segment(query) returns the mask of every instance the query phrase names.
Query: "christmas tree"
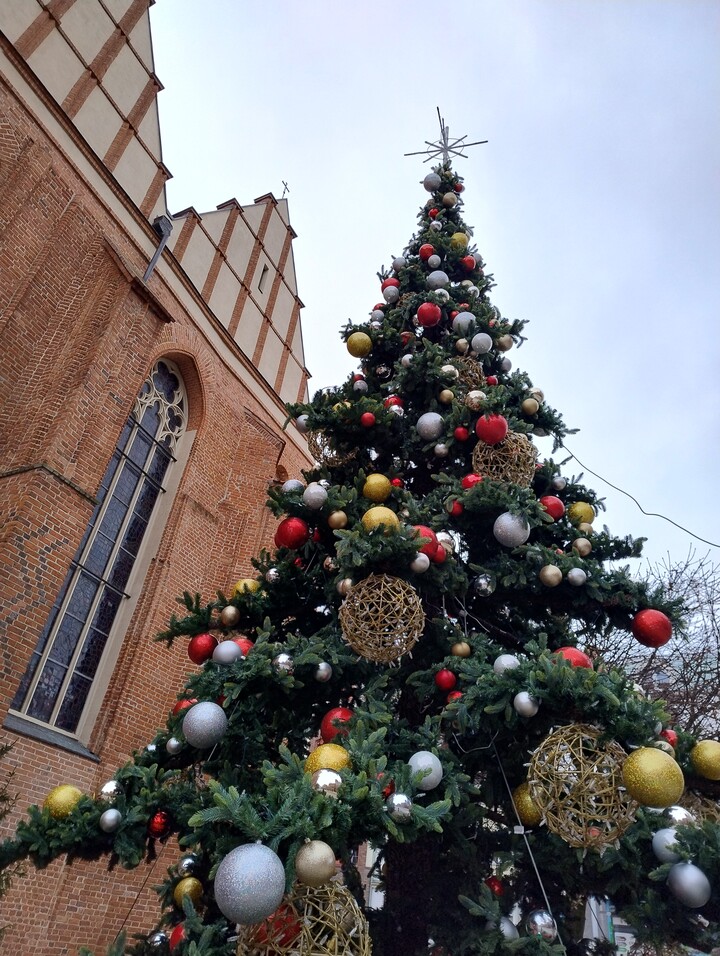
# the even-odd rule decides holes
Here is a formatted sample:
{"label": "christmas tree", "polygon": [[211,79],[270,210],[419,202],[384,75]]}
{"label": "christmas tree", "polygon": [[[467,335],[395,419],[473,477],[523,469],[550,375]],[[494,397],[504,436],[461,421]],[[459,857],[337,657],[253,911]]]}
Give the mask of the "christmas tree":
{"label": "christmas tree", "polygon": [[[41,866],[60,854],[102,856],[132,868],[152,852],[155,841],[177,836],[180,853],[160,890],[161,914],[133,952],[363,956],[613,952],[612,931],[587,915],[612,904],[641,940],[639,952],[671,953],[689,942],[707,952],[719,939],[720,828],[715,824],[720,745],[670,728],[664,708],[593,654],[593,643],[616,628],[631,632],[640,644],[660,648],[681,622],[682,605],[636,581],[619,562],[640,555],[641,543],[594,525],[603,502],[552,458],[540,460],[533,436],[554,436],[556,452],[567,432],[562,419],[507,355],[522,340],[523,322],[506,320],[488,298],[493,282],[462,218],[463,186],[444,149],[444,161],[426,176],[417,233],[380,279],[381,302],[341,335],[361,369],[342,384],[289,409],[288,425],[306,433],[316,466],[270,488],[268,505],[279,520],[273,550],[258,555],[254,574],[208,600],[188,594],[161,639],[187,641],[191,660],[202,667],[190,677],[164,730],[93,797],[61,783],[0,848],[3,866],[27,857]],[[356,863],[356,850],[374,846],[385,905],[369,909]]]}

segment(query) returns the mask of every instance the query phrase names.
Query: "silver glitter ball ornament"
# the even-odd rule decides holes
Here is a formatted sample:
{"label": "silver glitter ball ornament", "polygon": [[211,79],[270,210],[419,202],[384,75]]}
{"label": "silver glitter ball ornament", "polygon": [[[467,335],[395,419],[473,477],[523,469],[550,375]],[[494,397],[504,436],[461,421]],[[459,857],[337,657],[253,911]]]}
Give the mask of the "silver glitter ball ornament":
{"label": "silver glitter ball ornament", "polygon": [[443,417],[439,414],[435,412],[427,412],[420,416],[416,424],[416,428],[419,434],[424,440],[429,441],[439,438],[444,431],[445,425]]}
{"label": "silver glitter ball ornament", "polygon": [[418,788],[424,791],[428,791],[435,788],[441,782],[443,775],[443,770],[442,765],[438,757],[430,751],[418,751],[407,761],[413,775],[423,772],[423,777],[417,783]]}
{"label": "silver glitter ball ornament", "polygon": [[392,267],[394,271],[398,272],[405,267],[407,263],[405,257],[400,256],[393,259],[392,263]]}
{"label": "silver glitter ball ornament", "polygon": [[561,491],[565,489],[567,482],[565,478],[559,475],[553,477],[551,484],[554,490]]}
{"label": "silver glitter ball ornament", "polygon": [[434,172],[430,172],[425,177],[423,181],[423,186],[427,192],[434,192],[438,190],[442,181],[440,175]]}
{"label": "silver glitter ball ornament", "polygon": [[273,567],[268,569],[264,576],[266,581],[269,583],[273,583],[277,582],[280,578],[280,573],[278,569]]}
{"label": "silver glitter ball ornament", "polygon": [[219,643],[215,648],[212,655],[212,660],[217,663],[222,664],[229,664],[239,659],[243,656],[240,646],[232,640],[226,640]]}
{"label": "silver glitter ball ornament", "polygon": [[520,660],[515,655],[509,654],[504,654],[497,657],[493,664],[493,670],[498,675],[502,675],[505,671],[514,669],[520,666]]}
{"label": "silver glitter ball ornament", "polygon": [[371,312],[370,316],[371,320],[375,321],[379,321],[381,322],[384,318],[384,312],[380,309],[376,309]]}
{"label": "silver glitter ball ornament", "polygon": [[166,743],[166,751],[171,755],[176,755],[180,753],[183,748],[183,744],[178,738],[174,737],[170,737]]}
{"label": "silver glitter ball ornament", "polygon": [[288,479],[283,484],[281,489],[285,494],[296,493],[301,493],[305,490],[305,485],[301,480],[295,479]]}
{"label": "silver glitter ball ornament", "polygon": [[471,340],[471,347],[474,352],[478,354],[485,354],[492,348],[493,340],[489,334],[481,332],[473,336]]}
{"label": "silver glitter ball ornament", "polygon": [[393,286],[387,286],[382,292],[383,297],[388,304],[393,304],[397,302],[400,297],[400,291],[397,287]]}
{"label": "silver glitter ball ornament", "polygon": [[315,680],[322,683],[327,682],[332,678],[333,671],[331,665],[327,662],[322,661],[318,664],[314,674]]}
{"label": "silver glitter ball ornament", "polygon": [[413,803],[409,796],[403,793],[393,793],[386,799],[386,807],[391,818],[396,822],[405,822],[411,819]]}
{"label": "silver glitter ball ornament", "polygon": [[581,568],[571,568],[566,575],[566,579],[568,583],[575,587],[579,587],[585,584],[587,580],[587,573]]}
{"label": "silver glitter ball ornament", "polygon": [[206,701],[201,701],[190,708],[183,720],[182,727],[183,733],[187,741],[191,746],[201,749],[205,749],[213,746],[221,740],[227,728],[228,721],[223,708],[214,702]]}
{"label": "silver glitter ball ornament", "polygon": [[118,809],[110,808],[102,813],[99,819],[99,826],[101,830],[106,833],[114,833],[118,828],[122,821],[122,815]]}
{"label": "silver glitter ball ornament", "polygon": [[180,859],[177,865],[177,871],[179,876],[187,876],[195,874],[198,870],[199,866],[199,860],[197,856],[193,854],[187,854]]}
{"label": "silver glitter ball ornament", "polygon": [[677,834],[675,828],[662,828],[655,833],[652,840],[652,848],[655,855],[661,863],[676,863],[680,858],[680,854],[675,850],[670,848],[675,845],[677,838]]}
{"label": "silver glitter ball ornament", "polygon": [[150,951],[158,956],[165,956],[165,954],[169,953],[169,938],[163,931],[158,931],[151,934],[147,937],[146,944],[147,947]]}
{"label": "silver glitter ball ornament", "polygon": [[432,254],[427,260],[427,265],[429,269],[434,270],[438,269],[441,264],[442,260],[440,256],[436,254]]}
{"label": "silver glitter ball ornament", "polygon": [[446,272],[440,270],[436,270],[427,275],[426,284],[430,290],[436,290],[444,288],[449,282],[449,278]]}
{"label": "silver glitter ball ornament", "polygon": [[482,572],[473,580],[473,587],[477,595],[484,597],[492,595],[496,588],[496,578],[494,574],[490,572]]}
{"label": "silver glitter ball ornament", "polygon": [[293,674],[294,666],[293,658],[288,653],[282,652],[275,656],[272,661],[274,669],[279,673]]}
{"label": "silver glitter ball ornament", "polygon": [[447,457],[449,453],[449,446],[444,443],[439,443],[434,446],[433,451],[436,457]]}
{"label": "silver glitter ball ornament", "polygon": [[512,366],[512,362],[508,357],[503,357],[500,363],[500,368],[502,372],[507,373],[511,372]]}
{"label": "silver glitter ball ornament", "polygon": [[309,483],[303,494],[302,499],[304,504],[311,510],[319,510],[324,506],[327,501],[328,497],[327,491],[317,482]]}
{"label": "silver glitter ball ornament", "polygon": [[535,716],[539,709],[539,701],[532,697],[527,691],[521,691],[516,694],[513,701],[513,706],[517,713],[522,716],[529,717]]}
{"label": "silver glitter ball ornament", "polygon": [[459,335],[464,336],[467,334],[474,323],[474,319],[473,315],[466,312],[461,312],[453,320],[452,325],[453,331]]}
{"label": "silver glitter ball ornament", "polygon": [[121,793],[121,787],[117,780],[112,779],[103,784],[98,793],[98,798],[110,802],[114,801]]}
{"label": "silver glitter ball ornament", "polygon": [[311,776],[311,786],[317,792],[321,793],[330,798],[336,799],[340,788],[342,784],[342,777],[338,772],[330,769],[319,769]]}
{"label": "silver glitter ball ornament", "polygon": [[529,936],[536,936],[547,942],[552,942],[557,936],[557,926],[555,921],[550,912],[544,909],[538,909],[531,912],[527,917],[525,921],[525,925],[526,931]]}
{"label": "silver glitter ball ornament", "polygon": [[285,889],[285,871],[280,858],[269,848],[260,844],[247,844],[235,848],[223,858],[216,873],[214,884],[214,895],[218,907],[225,917],[232,922],[243,924],[259,923],[275,912],[282,900]]}
{"label": "silver glitter ball ornament", "polygon": [[517,547],[523,544],[528,540],[530,533],[530,527],[527,521],[521,516],[509,512],[505,512],[496,519],[493,526],[493,534],[497,541],[504,546],[509,547]]}
{"label": "silver glitter ball ornament", "polygon": [[701,908],[708,902],[712,893],[711,885],[707,877],[700,868],[689,862],[680,862],[673,865],[669,872],[667,879],[668,887],[675,897],[686,906],[690,908]]}

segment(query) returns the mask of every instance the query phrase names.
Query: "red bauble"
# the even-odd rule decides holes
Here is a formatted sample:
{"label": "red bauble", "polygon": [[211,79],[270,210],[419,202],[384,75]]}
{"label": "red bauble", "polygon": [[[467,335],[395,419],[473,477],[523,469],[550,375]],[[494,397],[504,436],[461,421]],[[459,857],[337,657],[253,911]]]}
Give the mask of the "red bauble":
{"label": "red bauble", "polygon": [[279,548],[283,547],[294,549],[301,547],[307,543],[310,537],[310,531],[308,525],[303,519],[296,517],[288,517],[281,521],[276,531],[274,539],[275,545]]}
{"label": "red bauble", "polygon": [[556,656],[561,657],[568,661],[573,667],[584,667],[592,669],[593,665],[592,661],[588,655],[576,648],[572,647],[563,647],[554,652]]}
{"label": "red bauble", "polygon": [[552,517],[553,521],[559,520],[565,514],[565,506],[561,499],[555,496],[547,495],[539,499],[540,504],[544,507],[548,514]]}
{"label": "red bauble", "polygon": [[193,636],[188,645],[188,654],[193,663],[197,664],[201,664],[210,659],[218,643],[215,637],[208,633]]}
{"label": "red bauble", "polygon": [[422,245],[419,250],[419,256],[422,261],[427,261],[427,259],[435,253],[435,247],[431,244],[427,243]]}
{"label": "red bauble", "polygon": [[441,309],[433,303],[426,302],[421,304],[417,311],[418,321],[424,328],[433,327],[439,323],[442,315]]}
{"label": "red bauble", "polygon": [[457,682],[457,678],[455,674],[447,668],[443,668],[436,673],[434,679],[436,686],[441,690],[447,692],[452,690],[455,686]]}
{"label": "red bauble", "polygon": [[185,932],[184,923],[180,923],[175,926],[169,937],[169,947],[172,952],[185,938]]}
{"label": "red bauble", "polygon": [[240,648],[244,657],[246,657],[254,647],[254,642],[243,636],[240,636],[232,639]]}
{"label": "red bauble", "polygon": [[668,743],[674,748],[677,746],[678,738],[677,732],[670,728],[666,728],[661,731],[659,736]]}
{"label": "red bauble", "polygon": [[[393,778],[387,778],[385,772],[378,772],[375,778],[381,783],[385,783],[382,791],[383,797],[388,798],[391,794],[395,792],[395,786]],[[384,782],[387,780],[387,783]]]}
{"label": "red bauble", "polygon": [[171,826],[169,814],[165,811],[156,811],[149,820],[147,827],[148,834],[154,838],[161,838],[165,836],[169,833]]}
{"label": "red bauble", "polygon": [[403,331],[400,336],[402,344],[406,347],[415,337],[414,333],[410,331]]}
{"label": "red bauble", "polygon": [[[271,947],[275,944],[285,947],[291,946],[301,931],[298,915],[288,904],[282,904],[275,912],[254,928],[253,941],[254,945]],[[273,953],[275,949],[267,949],[266,952]]]}
{"label": "red bauble", "polygon": [[487,385],[491,386],[495,386],[498,384],[498,380],[497,376],[493,375],[488,375],[490,376],[486,376],[486,381]]}
{"label": "red bauble", "polygon": [[662,646],[668,642],[672,635],[672,625],[670,620],[663,612],[652,609],[644,609],[636,614],[632,623],[632,632],[638,642],[646,646],[654,648]]}
{"label": "red bauble", "polygon": [[458,312],[457,310],[454,310],[450,312],[450,317],[451,319],[455,319],[459,313]]}
{"label": "red bauble", "polygon": [[365,379],[365,375],[361,373],[354,373],[352,377],[352,381],[355,382],[360,381],[364,381]]}
{"label": "red bauble", "polygon": [[391,486],[398,488],[404,488],[404,483],[402,479],[398,477],[391,479]]}
{"label": "red bauble", "polygon": [[456,182],[453,187],[455,192],[459,193],[463,192],[465,187],[462,183],[458,182]]}
{"label": "red bauble", "polygon": [[384,280],[381,284],[381,290],[385,291],[384,290],[389,287],[399,287],[400,284],[398,279],[393,277],[389,277]]}
{"label": "red bauble", "polygon": [[454,429],[454,436],[457,441],[462,442],[467,441],[469,437],[469,430],[463,426],[459,426]]}
{"label": "red bauble", "polygon": [[387,307],[388,303],[384,302],[378,303],[376,303],[371,311],[383,310]]}
{"label": "red bauble", "polygon": [[438,543],[436,549],[431,556],[431,561],[439,564],[444,563],[447,557],[447,552],[444,546]]}
{"label": "red bauble", "polygon": [[451,516],[456,517],[463,513],[464,509],[463,505],[460,501],[454,500],[448,510],[448,511]]}
{"label": "red bauble", "polygon": [[360,423],[364,428],[369,428],[375,425],[376,421],[376,416],[370,412],[366,412],[361,414],[360,419]]}
{"label": "red bauble", "polygon": [[197,703],[197,699],[179,699],[176,703],[172,709],[172,714],[175,715],[192,706]]}
{"label": "red bauble", "polygon": [[419,548],[419,552],[431,557],[439,546],[437,540],[435,533],[428,526],[418,525],[413,527],[419,538],[430,539]]}
{"label": "red bauble", "polygon": [[403,407],[404,403],[403,399],[396,395],[391,395],[386,398],[383,403],[385,408],[396,406]]}
{"label": "red bauble", "polygon": [[467,490],[471,488],[478,483],[482,482],[484,478],[480,475],[475,473],[471,473],[464,476],[461,480],[461,487]]}
{"label": "red bauble", "polygon": [[348,732],[347,728],[341,725],[345,724],[353,717],[353,712],[349,709],[345,707],[336,707],[327,712],[322,719],[320,727],[320,731],[323,741],[326,743],[332,742],[338,735],[346,736]]}
{"label": "red bauble", "polygon": [[508,424],[504,416],[498,414],[482,415],[476,423],[475,429],[479,439],[489,445],[495,445],[504,440],[508,432]]}
{"label": "red bauble", "polygon": [[495,876],[489,876],[484,882],[493,893],[495,895],[499,897],[503,895],[505,890],[501,880]]}
{"label": "red bauble", "polygon": [[476,266],[476,261],[473,255],[465,255],[460,261],[464,268],[469,272],[474,270]]}
{"label": "red bauble", "polygon": [[462,302],[464,303],[458,303],[458,309],[462,310],[466,310],[470,308],[469,303]]}
{"label": "red bauble", "polygon": [[437,217],[439,211],[438,209],[433,207],[429,211],[428,216],[433,219]]}
{"label": "red bauble", "polygon": [[463,695],[461,691],[451,691],[447,696],[447,703],[451,703],[462,698]]}

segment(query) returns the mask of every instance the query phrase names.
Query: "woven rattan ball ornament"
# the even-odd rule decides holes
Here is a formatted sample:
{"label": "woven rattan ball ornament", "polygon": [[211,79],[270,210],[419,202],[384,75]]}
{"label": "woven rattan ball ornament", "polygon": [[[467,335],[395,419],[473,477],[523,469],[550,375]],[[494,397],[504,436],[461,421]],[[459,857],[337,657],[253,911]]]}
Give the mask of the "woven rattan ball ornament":
{"label": "woven rattan ball ornament", "polygon": [[468,390],[482,390],[487,384],[485,376],[483,372],[482,366],[476,357],[466,356],[460,356],[452,358],[451,362],[458,370],[459,374],[458,381],[462,385]]}
{"label": "woven rattan ball ornament", "polygon": [[370,660],[385,663],[393,662],[412,649],[422,633],[425,622],[425,616],[420,599],[412,586],[400,578],[384,574],[368,576],[352,588],[339,611],[340,622],[344,638],[356,653]]}
{"label": "woven rattan ball ornament", "polygon": [[599,849],[616,842],[633,822],[636,804],[623,787],[622,766],[627,754],[615,741],[600,742],[602,731],[589,725],[573,724],[558,728],[548,736],[532,756],[528,773],[530,796],[542,813],[548,828],[571,846]]}
{"label": "woven rattan ball ornament", "polygon": [[259,926],[242,929],[238,941],[237,956],[311,956],[371,956],[371,945],[367,921],[349,890],[341,884],[331,881],[320,887],[297,885],[284,902],[282,923],[274,933],[271,921]]}
{"label": "woven rattan ball ornament", "polygon": [[344,452],[340,451],[334,447],[332,441],[323,430],[318,430],[308,434],[308,449],[313,458],[321,465],[326,465],[332,467],[340,466],[345,464],[351,460],[355,455],[356,451],[352,450]]}
{"label": "woven rattan ball ornament", "polygon": [[512,483],[524,487],[529,487],[535,477],[537,450],[529,439],[521,433],[509,432],[504,440],[496,445],[490,445],[479,441],[473,452],[472,458],[473,470],[487,479]]}

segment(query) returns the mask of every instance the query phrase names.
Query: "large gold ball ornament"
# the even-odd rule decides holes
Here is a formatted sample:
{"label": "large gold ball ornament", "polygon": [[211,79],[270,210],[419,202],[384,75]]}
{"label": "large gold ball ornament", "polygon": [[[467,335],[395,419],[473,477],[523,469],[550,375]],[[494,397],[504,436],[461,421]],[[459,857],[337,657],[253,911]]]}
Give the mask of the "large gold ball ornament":
{"label": "large gold ball ornament", "polygon": [[337,510],[330,513],[327,519],[328,526],[334,530],[344,529],[348,523],[348,516],[343,510]]}
{"label": "large gold ball ornament", "polygon": [[579,537],[574,540],[572,544],[572,549],[581,557],[585,557],[591,553],[592,549],[592,544],[586,537]]}
{"label": "large gold ball ornament", "polygon": [[580,522],[576,527],[581,534],[586,536],[592,534],[594,530],[591,523],[585,522]]}
{"label": "large gold ball ornament", "polygon": [[711,780],[720,780],[720,742],[713,740],[700,740],[692,749],[690,753],[690,758],[693,768],[698,775]]}
{"label": "large gold ball ornament", "polygon": [[521,404],[521,409],[524,414],[532,416],[537,414],[540,406],[536,399],[532,398],[526,398]]}
{"label": "large gold ball ornament", "polygon": [[455,396],[454,392],[450,389],[444,389],[439,392],[438,399],[442,404],[451,404]]}
{"label": "large gold ball ornament", "polygon": [[674,759],[667,754],[652,747],[641,747],[632,752],[623,763],[622,774],[624,784],[629,794],[641,805],[656,808],[665,808],[677,803],[684,790],[684,779],[681,768]]}
{"label": "large gold ball ornament", "polygon": [[473,389],[468,391],[465,398],[465,403],[468,408],[473,411],[476,411],[480,409],[485,401],[486,397],[485,393],[482,391],[477,389]]}
{"label": "large gold ball ornament", "polygon": [[240,618],[240,611],[233,605],[227,605],[222,610],[220,614],[220,620],[224,627],[232,627],[236,625]]}
{"label": "large gold ball ornament", "polygon": [[461,251],[467,248],[469,243],[469,237],[467,234],[460,232],[455,232],[450,238],[450,246],[453,251]]}
{"label": "large gold ball ornament", "polygon": [[398,659],[414,646],[424,629],[425,616],[421,600],[413,587],[400,578],[385,574],[372,574],[353,587],[339,610],[340,622],[344,638],[355,652],[370,660],[387,663]]}
{"label": "large gold ball ornament", "polygon": [[176,885],[173,892],[173,898],[176,905],[182,909],[183,905],[183,898],[188,897],[192,902],[194,907],[197,907],[202,897],[203,891],[203,887],[200,880],[192,876],[188,876],[180,880]]}
{"label": "large gold ball ornament", "polygon": [[297,879],[303,884],[314,887],[322,886],[326,883],[335,875],[336,869],[334,852],[330,845],[320,840],[311,840],[304,844],[298,852],[295,861],[295,868]]}
{"label": "large gold ball ornament", "polygon": [[305,762],[304,768],[307,773],[314,774],[316,771],[325,769],[332,770],[337,772],[350,766],[350,756],[347,750],[337,744],[327,743],[319,746],[308,756]]}
{"label": "large gold ball ornament", "polygon": [[235,597],[243,593],[256,593],[260,588],[260,582],[254,579],[244,578],[237,581],[233,587],[232,596]]}
{"label": "large gold ball ornament", "polygon": [[582,523],[586,523],[591,524],[595,518],[595,512],[592,506],[586,502],[574,502],[568,508],[567,513],[570,521],[575,525]]}
{"label": "large gold ball ornament", "polygon": [[546,565],[542,567],[538,573],[538,577],[542,584],[548,587],[556,587],[561,583],[563,575],[561,569],[553,565]]}
{"label": "large gold ball ornament", "polygon": [[392,487],[390,480],[385,476],[381,474],[372,474],[367,477],[363,486],[362,493],[365,498],[374,502],[380,503],[385,501],[391,495]]}
{"label": "large gold ball ornament", "polygon": [[397,514],[387,507],[381,506],[377,506],[370,509],[363,514],[361,521],[364,528],[368,532],[381,527],[384,529],[384,533],[390,533],[398,530],[400,526],[400,522]]}
{"label": "large gold ball ornament", "polygon": [[463,642],[458,642],[452,645],[451,650],[451,655],[466,658],[470,656],[471,652],[471,647],[468,642],[462,641]]}
{"label": "large gold ball ornament", "polygon": [[514,344],[514,340],[510,334],[505,334],[498,337],[494,343],[497,350],[504,352],[510,350]]}
{"label": "large gold ball ornament", "polygon": [[62,818],[68,816],[73,810],[83,795],[82,791],[74,785],[66,784],[62,784],[52,789],[47,795],[42,806],[49,811],[50,815],[54,818]]}
{"label": "large gold ball ornament", "polygon": [[455,344],[455,348],[457,352],[461,355],[466,354],[470,349],[470,345],[469,341],[465,338],[459,338]]}
{"label": "large gold ball ornament", "polygon": [[528,783],[524,782],[514,789],[512,795],[514,805],[521,823],[527,827],[534,827],[539,825],[542,821],[542,812],[535,802],[533,801]]}
{"label": "large gold ball ornament", "polygon": [[366,357],[372,349],[372,340],[369,335],[363,332],[356,332],[351,334],[347,340],[346,345],[347,349],[351,356],[358,358]]}

